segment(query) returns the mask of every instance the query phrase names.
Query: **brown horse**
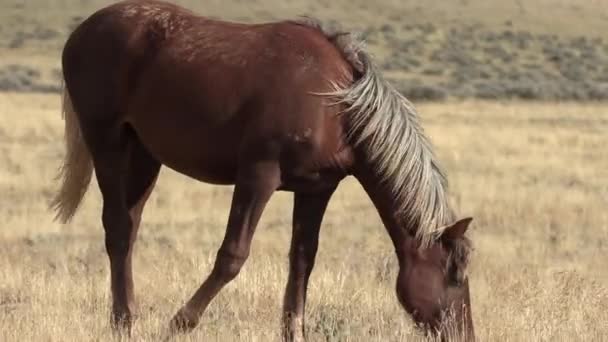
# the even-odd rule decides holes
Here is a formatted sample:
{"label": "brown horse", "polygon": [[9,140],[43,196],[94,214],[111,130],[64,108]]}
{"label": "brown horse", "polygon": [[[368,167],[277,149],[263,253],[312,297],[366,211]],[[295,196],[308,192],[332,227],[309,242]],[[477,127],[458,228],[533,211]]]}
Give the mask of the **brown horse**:
{"label": "brown horse", "polygon": [[282,326],[284,340],[303,340],[306,292],[316,253],[321,222],[330,197],[342,179],[352,174],[362,185],[376,207],[394,245],[400,268],[395,286],[399,301],[419,325],[445,336],[449,328],[474,338],[466,272],[471,242],[464,236],[471,218],[456,220],[448,202],[446,179],[437,162],[412,105],[385,80],[358,39],[348,32],[331,32],[309,19],[250,25],[208,19],[169,3],[145,0],[118,2],[94,13],[76,28],[65,44],[62,56],[64,84],[64,110],[67,151],[62,172],[63,184],[52,205],[64,223],[74,215],[95,171],[103,201],[102,220],[111,273],[113,327],[131,329],[134,311],[134,303],[131,255],[145,202],[153,189],[161,164],[200,181],[215,184],[235,184],[225,236],[211,273],[170,323],[175,332],[194,328],[210,302],[226,284],[236,277],[248,256],[256,225],[272,193],[279,190],[294,192],[293,232],[289,256],[289,274],[285,291]]}

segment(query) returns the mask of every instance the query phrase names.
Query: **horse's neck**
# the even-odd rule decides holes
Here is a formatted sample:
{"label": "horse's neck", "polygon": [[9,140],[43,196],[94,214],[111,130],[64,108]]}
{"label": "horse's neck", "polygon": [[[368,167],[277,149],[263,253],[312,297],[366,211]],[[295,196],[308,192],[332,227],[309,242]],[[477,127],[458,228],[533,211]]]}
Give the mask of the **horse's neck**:
{"label": "horse's neck", "polygon": [[405,247],[404,243],[410,239],[407,232],[410,231],[409,227],[405,227],[405,223],[401,215],[399,214],[398,207],[393,197],[388,188],[380,183],[377,176],[374,175],[369,166],[365,166],[359,165],[354,173],[355,178],[358,180],[378,211],[379,215],[393,242],[397,251]]}

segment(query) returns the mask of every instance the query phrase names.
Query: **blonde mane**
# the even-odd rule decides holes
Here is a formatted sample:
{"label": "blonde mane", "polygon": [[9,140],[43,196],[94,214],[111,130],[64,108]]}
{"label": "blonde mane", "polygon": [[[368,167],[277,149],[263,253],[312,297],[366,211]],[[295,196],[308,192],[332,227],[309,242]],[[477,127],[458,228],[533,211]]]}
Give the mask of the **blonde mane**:
{"label": "blonde mane", "polygon": [[414,233],[422,246],[427,246],[438,234],[440,229],[454,218],[448,200],[446,175],[438,163],[430,142],[425,135],[417,113],[412,103],[384,79],[379,69],[374,63],[369,53],[364,50],[364,42],[355,35],[326,27],[316,19],[306,17],[297,22],[319,29],[329,38],[362,76],[347,88],[333,83],[336,91],[326,94],[338,98],[338,102],[346,104],[348,108],[344,111],[348,116],[350,125],[348,133],[349,139],[354,145],[363,144],[368,160],[374,167],[373,171],[378,180],[389,188],[396,203],[396,207],[410,227],[415,229]]}

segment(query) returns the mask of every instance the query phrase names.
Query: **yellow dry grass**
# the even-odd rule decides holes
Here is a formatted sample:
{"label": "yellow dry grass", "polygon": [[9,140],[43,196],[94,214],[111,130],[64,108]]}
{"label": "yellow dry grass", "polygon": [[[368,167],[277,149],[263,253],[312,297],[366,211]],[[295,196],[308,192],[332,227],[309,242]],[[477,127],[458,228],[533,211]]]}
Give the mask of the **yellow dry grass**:
{"label": "yellow dry grass", "polygon": [[[450,176],[452,198],[461,214],[476,217],[470,232],[476,247],[472,267],[472,302],[477,333],[481,341],[603,341],[608,337],[608,269],[606,265],[608,246],[608,134],[608,112],[605,104],[545,104],[474,102],[418,105],[428,131]],[[109,277],[100,218],[100,197],[95,182],[74,222],[64,227],[54,223],[46,205],[57,185],[53,180],[63,152],[59,96],[0,94],[0,220],[0,341],[112,341],[109,325]],[[371,204],[354,179],[347,179],[332,200],[324,221],[317,264],[311,279],[307,314],[308,332],[311,341],[404,341],[417,337],[411,323],[397,303],[393,289],[397,268],[391,245]],[[208,273],[224,232],[232,187],[207,186],[165,169],[144,213],[134,264],[139,319],[136,323],[133,341],[158,341],[168,320]],[[279,317],[286,273],[292,202],[289,193],[277,193],[267,208],[255,236],[252,254],[239,277],[213,301],[199,328],[179,340],[232,341],[277,341]]]}

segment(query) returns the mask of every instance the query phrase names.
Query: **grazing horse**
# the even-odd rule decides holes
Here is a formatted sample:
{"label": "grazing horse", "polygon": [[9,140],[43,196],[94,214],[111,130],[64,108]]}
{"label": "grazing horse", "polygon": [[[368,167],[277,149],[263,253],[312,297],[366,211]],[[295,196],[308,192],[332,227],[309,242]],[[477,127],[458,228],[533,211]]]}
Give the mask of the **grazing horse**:
{"label": "grazing horse", "polygon": [[174,332],[193,329],[214,297],[237,275],[248,257],[255,228],[270,197],[276,191],[294,192],[293,229],[289,258],[289,273],[283,301],[282,337],[286,340],[303,340],[306,293],[317,250],[320,225],[329,200],[342,178],[354,175],[371,199],[392,241],[400,265],[395,288],[399,302],[420,327],[445,337],[449,328],[474,339],[466,272],[471,244],[465,233],[472,218],[457,219],[448,202],[446,175],[440,167],[410,102],[386,81],[355,34],[330,30],[309,18],[257,24],[232,23],[203,17],[173,4],[149,0],[119,2],[96,11],[70,34],[62,53],[64,119],[67,152],[61,171],[62,185],[52,204],[60,221],[68,222],[77,210],[94,172],[104,202],[101,216],[110,266],[113,328],[131,330],[134,312],[132,252],[143,208],[155,184],[161,164],[204,183],[235,185],[225,234],[210,274],[169,323]]}

